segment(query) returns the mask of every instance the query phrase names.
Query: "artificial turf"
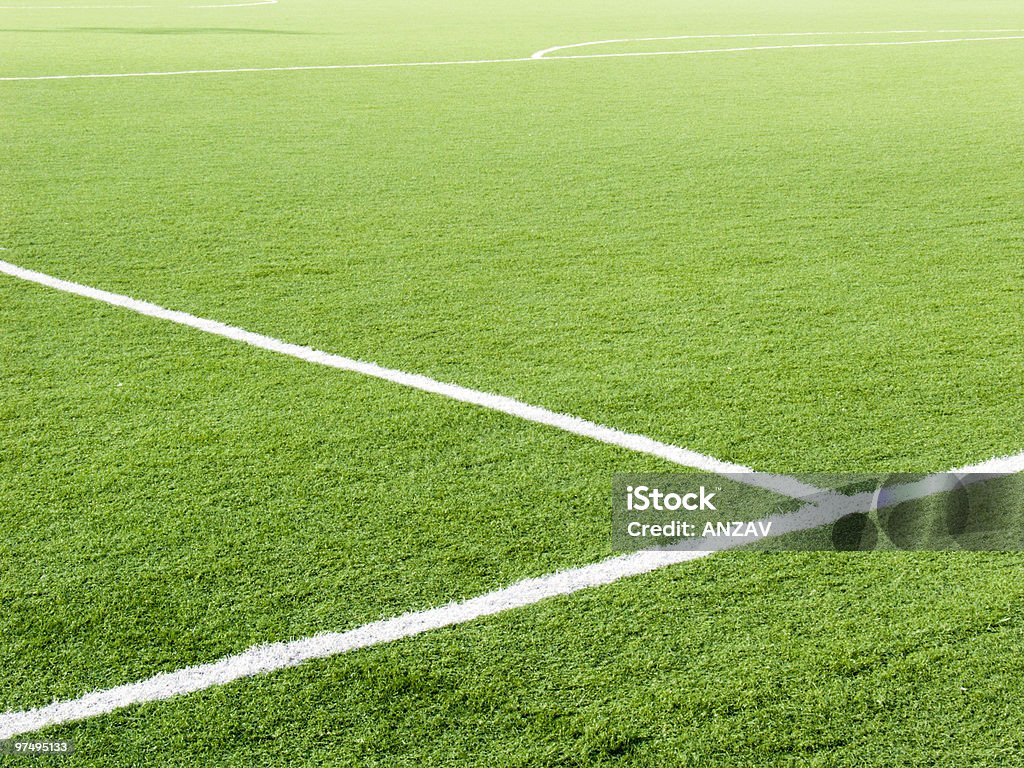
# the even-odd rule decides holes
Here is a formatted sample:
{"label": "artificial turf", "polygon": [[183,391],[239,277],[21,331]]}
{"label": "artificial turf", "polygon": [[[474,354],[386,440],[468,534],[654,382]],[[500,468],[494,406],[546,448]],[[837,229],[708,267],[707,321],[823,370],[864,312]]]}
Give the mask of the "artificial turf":
{"label": "artificial turf", "polygon": [[152,704],[72,726],[46,729],[48,738],[73,738],[88,765],[317,765],[386,766],[439,765],[836,766],[1017,765],[1022,747],[1020,623],[1023,602],[1019,557],[969,554],[863,554],[745,555],[737,552],[486,620],[172,701]]}
{"label": "artificial turf", "polygon": [[[932,471],[1020,450],[1024,409],[1024,232],[1019,223],[1024,192],[1024,40],[895,47],[832,48],[431,67],[0,83],[0,259],[310,346],[507,395],[773,472]],[[0,709],[22,709],[209,660],[264,642],[347,628],[608,556],[611,475],[672,466],[389,384],[298,363],[0,276]],[[76,736],[81,764],[443,764],[658,763],[663,754],[681,764],[1007,764],[1019,748],[1015,672],[1020,604],[1016,555],[725,555],[513,614],[55,731]],[[282,2],[253,8],[0,9],[0,76],[507,58],[588,40],[717,33],[929,30],[924,33],[757,39],[743,45],[971,36],[931,30],[1024,28],[1018,2],[652,3]],[[733,47],[728,39],[609,44],[606,53]]]}

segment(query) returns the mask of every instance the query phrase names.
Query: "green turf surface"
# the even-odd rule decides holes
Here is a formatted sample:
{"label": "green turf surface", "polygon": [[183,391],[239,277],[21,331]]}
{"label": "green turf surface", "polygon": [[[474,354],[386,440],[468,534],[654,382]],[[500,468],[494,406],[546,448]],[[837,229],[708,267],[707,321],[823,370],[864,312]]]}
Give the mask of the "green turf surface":
{"label": "green turf surface", "polygon": [[459,628],[166,703],[155,704],[68,728],[47,729],[46,736],[76,739],[89,765],[159,764],[174,765],[450,765],[833,766],[1015,765],[1022,748],[1021,657],[1012,650],[1024,640],[1020,623],[1023,596],[1017,556],[921,555],[736,555],[630,581]]}
{"label": "green turf surface", "polygon": [[[306,636],[326,628],[345,629],[393,615],[475,596],[519,579],[597,560],[610,554],[608,499],[611,475],[623,466],[638,471],[664,470],[670,465],[438,398],[242,348],[74,298],[51,295],[3,283],[0,316],[9,332],[0,344],[6,367],[0,438],[4,535],[0,543],[0,592],[11,609],[0,614],[0,665],[4,670],[0,709],[36,705],[216,658],[256,643]],[[48,327],[47,318],[60,307],[62,328]]]}
{"label": "green turf surface", "polygon": [[[1018,448],[1015,421],[1021,419],[1020,266],[1024,104],[1019,87],[1024,46],[1016,41],[940,47],[777,51],[704,57],[500,64],[468,67],[192,77],[188,79],[4,84],[16,96],[5,139],[10,151],[5,242],[30,266],[334,351],[514,396],[745,463],[793,471],[939,468]],[[310,62],[423,59],[392,40],[369,53],[311,54]],[[596,30],[552,33],[541,24],[517,50],[524,55],[546,44],[602,37]],[[514,55],[498,45],[449,52],[439,40],[436,58]],[[279,65],[263,44],[258,55],[186,66]],[[652,31],[690,31],[681,21]],[[932,16],[929,29],[957,21]]]}
{"label": "green turf surface", "polygon": [[[494,392],[774,472],[932,471],[1021,450],[1024,414],[1023,41],[362,70],[225,74],[141,79],[0,82],[0,259],[302,344]],[[608,489],[614,472],[672,470],[663,463],[420,393],[279,357],[0,276],[0,710],[39,705],[280,640],[441,604],[608,555]],[[695,764],[785,765],[789,759],[829,764],[996,764],[1019,745],[1013,676],[1020,610],[1015,557],[730,555],[498,618],[74,727],[84,764],[429,763],[455,758],[496,764],[657,763],[661,749]],[[544,48],[593,40],[689,34],[1024,28],[1019,2],[743,2],[559,3],[290,1],[250,8],[199,9],[153,0],[146,9],[0,10],[0,77],[522,57]],[[578,52],[635,52],[804,42],[803,37],[617,44]],[[929,38],[910,34],[807,38],[807,43]],[[765,668],[734,662],[759,649],[773,654]]]}

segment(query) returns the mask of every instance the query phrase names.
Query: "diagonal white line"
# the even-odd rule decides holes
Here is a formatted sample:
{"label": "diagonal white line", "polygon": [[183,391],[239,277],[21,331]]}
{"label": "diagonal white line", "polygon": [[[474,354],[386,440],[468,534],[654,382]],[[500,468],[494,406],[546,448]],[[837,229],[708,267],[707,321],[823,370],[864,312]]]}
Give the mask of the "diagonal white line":
{"label": "diagonal white line", "polygon": [[[428,631],[460,625],[480,618],[531,605],[549,598],[571,594],[715,554],[709,550],[688,551],[645,551],[606,559],[598,563],[525,580],[469,600],[370,623],[345,632],[319,634],[299,640],[256,646],[217,661],[154,676],[142,681],[86,694],[81,697],[23,711],[8,711],[0,716],[0,739],[106,714],[129,706],[173,698],[258,675],[298,666],[304,663],[423,634]],[[870,511],[874,502],[873,494],[860,494],[850,497],[831,497],[825,504],[811,503],[792,513],[762,519],[772,523],[770,538],[805,531],[831,524],[847,514]],[[923,481],[899,487],[902,492],[890,496],[890,504],[923,498],[949,490],[946,486]],[[1024,453],[958,469],[964,474],[999,466],[1003,475],[1024,471]],[[717,552],[741,546],[741,539],[733,539],[734,544]]]}
{"label": "diagonal white line", "polygon": [[637,434],[624,432],[577,417],[556,412],[511,398],[438,381],[425,376],[388,368],[299,345],[179,311],[171,310],[126,296],[67,281],[0,260],[0,273],[174,323],[311,363],[357,373],[467,403],[639,453],[657,457],[680,466],[720,474],[737,474],[737,481],[794,498],[825,495],[829,492],[788,476],[757,472],[746,466],[728,462]]}
{"label": "diagonal white line", "polygon": [[[454,625],[590,588],[713,554],[709,551],[642,552],[521,582],[470,600],[377,622],[342,633],[322,634],[296,641],[256,647],[213,663],[189,668],[28,711],[0,714],[0,739],[51,725],[77,721],[136,704],[170,698],[256,675]],[[723,473],[748,473],[749,484],[796,497],[817,495],[829,505],[810,504],[790,515],[772,517],[774,536],[820,527],[854,511],[868,511],[870,503],[865,494],[843,499],[789,477],[762,474],[677,447],[506,398],[311,349],[119,295],[62,280],[0,261],[0,271],[15,277],[124,308],[318,364],[364,374],[480,406],[694,468]],[[588,44],[551,48],[527,58],[441,62],[260,68],[139,73],[0,78],[7,81],[90,78],[163,76],[187,74],[483,64],[536,60],[551,51]],[[987,37],[916,41],[813,44],[663,52],[603,54],[552,57],[571,59],[693,54],[765,50],[931,44],[1016,39],[1023,37]],[[1024,471],[1024,453],[954,470],[959,473],[983,472],[1005,474]],[[900,501],[944,491],[925,481],[901,487]]]}
{"label": "diagonal white line", "polygon": [[949,474],[978,474],[1009,475],[1024,472],[1024,453],[1015,455],[999,457],[995,457],[979,463],[951,469]]}

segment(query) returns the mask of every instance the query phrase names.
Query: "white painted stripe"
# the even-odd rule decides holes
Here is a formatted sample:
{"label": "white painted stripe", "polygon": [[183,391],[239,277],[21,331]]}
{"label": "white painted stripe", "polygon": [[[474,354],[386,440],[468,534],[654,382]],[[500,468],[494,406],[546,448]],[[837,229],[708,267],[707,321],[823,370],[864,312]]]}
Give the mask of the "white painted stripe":
{"label": "white painted stripe", "polygon": [[222,4],[209,4],[193,5],[187,6],[187,8],[194,9],[210,9],[219,8],[242,7],[248,7],[275,4],[277,4],[278,0],[257,0],[253,2]]}
{"label": "white painted stripe", "polygon": [[308,362],[360,374],[467,403],[639,453],[657,457],[678,465],[711,473],[743,475],[736,480],[794,498],[816,497],[829,492],[787,476],[756,472],[749,467],[716,459],[712,457],[636,434],[624,432],[576,417],[555,412],[507,397],[438,381],[421,375],[404,372],[294,344],[215,321],[168,309],[126,296],[67,281],[0,260],[0,273],[174,323]]}
{"label": "white painted stripe", "polygon": [[488,59],[359,64],[315,65],[178,70],[119,73],[98,73],[0,77],[0,82],[14,82],[87,79],[111,79],[252,73],[319,71],[456,66],[562,60],[732,53],[778,50],[923,45],[927,45],[1024,39],[1022,36],[994,36],[907,41],[887,41],[803,44],[704,49],[676,51],[632,52],[552,56],[538,55],[562,48],[623,41],[613,40],[557,47],[537,52],[527,57]]}
{"label": "white painted stripe", "polygon": [[1010,475],[1024,472],[1024,453],[1014,455],[995,457],[979,463],[954,468],[948,471],[954,474],[979,474]]}
{"label": "white painted stripe", "polygon": [[[24,711],[8,711],[0,716],[0,740],[54,725],[69,723],[107,714],[129,706],[169,699],[255,676],[299,666],[304,663],[423,634],[428,631],[465,624],[473,620],[536,604],[543,600],[609,584],[677,564],[704,558],[715,552],[707,550],[686,551],[647,551],[610,558],[598,563],[525,580],[466,601],[373,622],[345,632],[320,634],[294,641],[255,646],[244,652],[207,664],[156,675],[151,678]],[[770,538],[823,527],[852,512],[869,512],[875,500],[871,493],[831,499],[824,505],[809,504],[794,513],[763,518],[761,522],[772,522]],[[923,498],[946,489],[921,482],[899,496],[899,501]],[[1024,453],[985,462],[975,467],[988,467],[994,463],[1024,472]]]}
{"label": "white painted stripe", "polygon": [[91,79],[108,79],[162,77],[214,74],[251,73],[313,71],[348,70],[394,68],[456,66],[490,64],[531,61],[529,57],[519,58],[472,60],[392,63],[289,66],[163,71],[124,73],[110,73],[32,76],[0,77],[0,81],[33,81]]}
{"label": "white painted stripe", "polygon": [[73,5],[25,6],[21,5],[11,6],[0,6],[0,10],[82,10],[105,9],[157,9],[171,11],[185,9],[207,9],[224,8],[247,7],[277,4],[280,0],[255,0],[251,2],[216,4],[175,6],[149,5]]}
{"label": "white painted stripe", "polygon": [[544,56],[531,59],[538,61],[573,60],[607,58],[619,58],[692,55],[804,49],[850,48],[928,45],[999,41],[1024,39],[1024,35],[1004,36],[936,39],[908,41],[883,41],[828,43],[812,43],[781,45],[757,46],[671,51],[604,53],[598,54],[578,54],[559,56]]}
{"label": "white painted stripe", "polygon": [[[737,39],[762,38],[810,37],[827,36],[842,36],[906,34],[927,34],[927,30],[886,30],[880,31],[846,32],[801,32],[767,33],[713,34],[628,38],[581,42],[572,44],[555,46],[538,51],[531,55],[531,58],[543,58],[546,54],[561,50],[591,46],[637,42],[680,40]],[[960,30],[959,32],[991,32],[1020,31],[1024,30]],[[951,33],[955,30],[943,30],[944,33]]]}
{"label": "white painted stripe", "polygon": [[878,493],[866,492],[848,496],[849,502],[858,508],[867,504],[868,509],[876,508],[881,509],[953,490],[959,486],[967,486],[983,482],[996,477],[1013,475],[1024,472],[1024,452],[1018,454],[996,457],[974,464],[958,467],[945,472],[933,473],[915,481],[885,486]]}
{"label": "white painted stripe", "polygon": [[300,665],[305,662],[418,635],[428,631],[462,624],[479,618],[530,605],[550,597],[565,595],[680,562],[705,556],[706,552],[673,552],[619,557],[593,565],[519,582],[507,588],[466,601],[424,611],[410,613],[362,626],[346,632],[321,634],[295,641],[259,646],[212,663],[158,675],[143,681],[89,694],[70,701],[58,701],[38,709],[0,714],[0,740],[52,725],[72,722],[112,712],[127,706],[166,699],[226,684],[240,679]]}

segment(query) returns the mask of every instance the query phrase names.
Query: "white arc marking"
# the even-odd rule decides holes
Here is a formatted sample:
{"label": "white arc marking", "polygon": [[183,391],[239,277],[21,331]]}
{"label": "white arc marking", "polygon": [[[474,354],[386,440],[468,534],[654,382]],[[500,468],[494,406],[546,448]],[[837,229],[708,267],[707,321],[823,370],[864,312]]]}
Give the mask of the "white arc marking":
{"label": "white arc marking", "polygon": [[[828,43],[817,43],[669,51],[607,53],[548,56],[544,54],[563,49],[608,43],[630,42],[630,39],[599,41],[547,48],[526,57],[491,59],[355,64],[313,65],[177,70],[119,73],[97,73],[0,77],[0,82],[12,82],[93,79],[111,79],[252,73],[319,71],[458,66],[545,61],[632,57],[674,56],[781,50],[927,45],[1016,40],[1024,39],[1024,35],[1017,36],[1002,35],[998,36],[951,38],[909,41],[887,41]],[[776,36],[820,34],[870,34],[866,33],[783,33]],[[898,32],[876,34],[894,34]]]}
{"label": "white arc marking", "polygon": [[[531,59],[543,58],[546,54],[561,50],[591,46],[640,42],[679,40],[736,39],[763,38],[809,37],[847,35],[924,34],[926,30],[889,30],[885,31],[847,32],[802,32],[768,33],[713,34],[626,38],[583,42],[566,45],[555,46],[538,51],[531,55]],[[993,30],[978,30],[987,32]]]}
{"label": "white arc marking", "polygon": [[908,41],[878,41],[835,43],[808,43],[784,45],[773,45],[670,51],[604,53],[594,54],[577,54],[561,56],[538,56],[534,54],[530,59],[542,61],[637,57],[670,56],[785,50],[904,46],[948,44],[971,42],[981,42],[1011,40],[1023,40],[1024,36],[996,36],[992,37],[954,38]]}
{"label": "white arc marking", "polygon": [[[885,31],[836,32],[802,32],[684,35],[655,37],[627,38],[585,42],[551,47],[536,52],[530,56],[535,59],[543,58],[548,54],[556,51],[583,47],[641,42],[681,40],[734,39],[807,37],[882,35],[907,34],[928,34],[928,30],[887,30]],[[958,34],[1009,33],[1024,32],[1024,29],[976,29],[974,30],[935,30],[936,34]],[[739,49],[711,49],[714,50],[761,50],[761,48],[741,48]]]}

